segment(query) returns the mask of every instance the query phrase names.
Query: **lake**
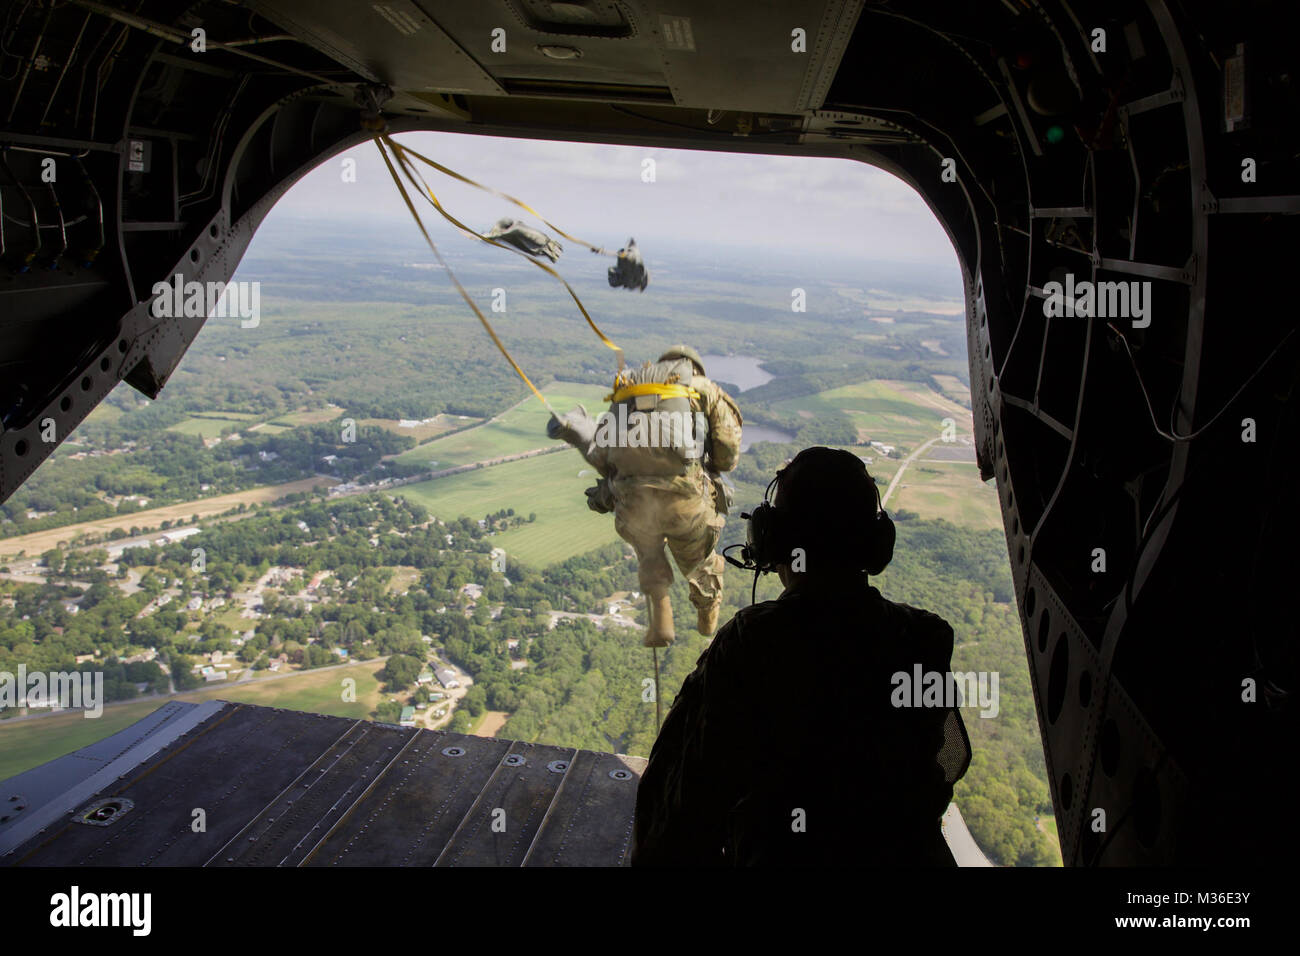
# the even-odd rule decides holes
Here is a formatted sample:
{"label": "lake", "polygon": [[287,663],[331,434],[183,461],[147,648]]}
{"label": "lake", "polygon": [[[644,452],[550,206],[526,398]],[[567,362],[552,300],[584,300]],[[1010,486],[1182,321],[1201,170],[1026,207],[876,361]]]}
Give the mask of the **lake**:
{"label": "lake", "polygon": [[[708,377],[716,381],[726,382],[736,386],[743,392],[770,382],[775,377],[761,368],[762,359],[751,356],[704,354],[702,358]],[[753,443],[765,441],[784,443],[794,441],[793,434],[768,426],[747,423],[742,429],[741,451],[746,451]]]}
{"label": "lake", "polygon": [[701,356],[708,376],[715,381],[727,382],[738,386],[742,391],[763,385],[772,380],[773,376],[760,367],[761,359],[750,356],[729,356],[705,354]]}
{"label": "lake", "polygon": [[741,452],[748,450],[753,443],[766,441],[781,443],[793,442],[795,435],[769,426],[744,424],[742,429]]}

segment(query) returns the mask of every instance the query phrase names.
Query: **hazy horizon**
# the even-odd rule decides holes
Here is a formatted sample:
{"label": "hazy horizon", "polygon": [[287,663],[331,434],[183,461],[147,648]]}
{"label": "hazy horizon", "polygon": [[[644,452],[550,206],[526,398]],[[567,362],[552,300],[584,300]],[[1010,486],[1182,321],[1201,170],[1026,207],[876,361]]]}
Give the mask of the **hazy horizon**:
{"label": "hazy horizon", "polygon": [[[831,257],[849,264],[867,262],[924,268],[960,288],[958,260],[947,235],[917,192],[890,173],[849,159],[795,157],[513,139],[454,133],[417,133],[398,136],[398,141],[481,183],[517,197],[565,230],[599,246],[615,250],[633,236],[643,249],[694,246],[773,251],[789,256]],[[422,241],[374,145],[367,143],[353,147],[304,176],[273,208],[267,223],[296,220],[323,224],[371,225],[398,240]],[[508,215],[550,232],[539,217],[422,166],[421,172],[448,211],[479,231]],[[417,205],[436,242],[450,250],[467,240],[423,201]],[[355,160],[355,182],[343,182],[343,161]],[[645,160],[654,160],[654,182],[642,181]],[[589,253],[557,236],[573,255]]]}

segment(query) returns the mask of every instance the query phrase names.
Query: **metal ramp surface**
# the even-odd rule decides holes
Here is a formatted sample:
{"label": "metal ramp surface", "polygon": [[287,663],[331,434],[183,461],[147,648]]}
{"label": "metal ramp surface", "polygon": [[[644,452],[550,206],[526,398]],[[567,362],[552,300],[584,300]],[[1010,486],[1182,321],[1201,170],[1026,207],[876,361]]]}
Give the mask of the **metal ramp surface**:
{"label": "metal ramp surface", "polygon": [[51,763],[0,783],[0,804],[43,779],[46,792],[27,796],[23,817],[0,830],[0,864],[12,866],[621,866],[630,854],[636,790],[645,759],[471,736],[229,702],[213,702],[193,708],[144,736],[130,749],[89,765],[93,772],[49,793]]}

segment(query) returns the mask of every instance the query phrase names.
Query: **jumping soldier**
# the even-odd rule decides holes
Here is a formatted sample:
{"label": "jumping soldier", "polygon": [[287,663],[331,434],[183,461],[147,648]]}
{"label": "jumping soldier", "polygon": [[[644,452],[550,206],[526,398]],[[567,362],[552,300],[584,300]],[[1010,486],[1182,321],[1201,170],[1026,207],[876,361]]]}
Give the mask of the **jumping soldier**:
{"label": "jumping soldier", "polygon": [[676,636],[668,593],[673,577],[665,545],[688,582],[691,603],[697,610],[697,631],[709,637],[715,632],[722,595],[724,559],[715,550],[730,504],[730,493],[720,474],[735,467],[740,451],[742,417],[734,399],[706,376],[701,356],[690,346],[676,345],[665,351],[656,362],[622,373],[616,380],[608,412],[593,420],[582,405],[548,423],[547,434],[575,446],[601,477],[596,486],[587,490],[589,508],[600,513],[614,512],[616,531],[636,550],[641,591],[646,595],[649,624],[643,643],[648,647],[667,647]]}

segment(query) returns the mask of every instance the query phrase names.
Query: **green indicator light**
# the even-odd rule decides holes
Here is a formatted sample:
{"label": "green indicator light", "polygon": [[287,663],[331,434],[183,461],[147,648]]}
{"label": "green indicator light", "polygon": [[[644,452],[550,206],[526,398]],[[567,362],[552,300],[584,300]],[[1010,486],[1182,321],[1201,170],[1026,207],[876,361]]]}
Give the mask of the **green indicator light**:
{"label": "green indicator light", "polygon": [[1046,130],[1046,138],[1049,143],[1054,145],[1061,142],[1064,139],[1065,133],[1062,127],[1058,125],[1053,125]]}

